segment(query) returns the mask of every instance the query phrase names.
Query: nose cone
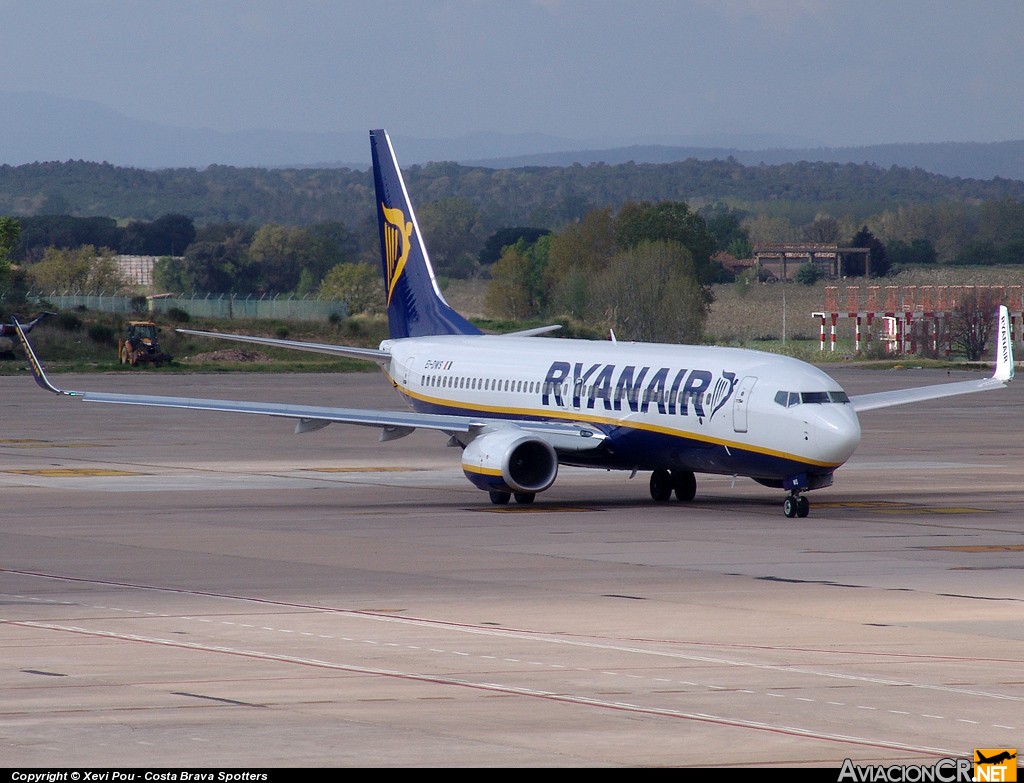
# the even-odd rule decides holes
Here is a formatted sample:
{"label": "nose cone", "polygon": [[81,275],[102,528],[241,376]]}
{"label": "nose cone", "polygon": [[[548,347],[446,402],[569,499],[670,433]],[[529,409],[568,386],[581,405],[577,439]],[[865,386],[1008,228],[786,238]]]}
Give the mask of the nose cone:
{"label": "nose cone", "polygon": [[839,465],[847,461],[859,445],[861,433],[858,417],[850,404],[815,405],[818,409],[812,423],[814,434],[813,442],[817,458],[822,462]]}

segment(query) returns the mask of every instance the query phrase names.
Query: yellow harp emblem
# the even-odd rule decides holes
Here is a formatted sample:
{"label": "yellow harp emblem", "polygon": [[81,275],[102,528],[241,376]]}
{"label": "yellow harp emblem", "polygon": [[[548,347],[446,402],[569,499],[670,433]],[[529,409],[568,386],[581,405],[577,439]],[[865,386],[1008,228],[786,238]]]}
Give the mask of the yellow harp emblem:
{"label": "yellow harp emblem", "polygon": [[405,221],[405,216],[402,210],[398,208],[388,208],[382,202],[381,207],[384,218],[384,241],[387,281],[387,304],[390,305],[393,291],[401,275],[407,260],[410,249],[410,239],[413,228],[412,221]]}

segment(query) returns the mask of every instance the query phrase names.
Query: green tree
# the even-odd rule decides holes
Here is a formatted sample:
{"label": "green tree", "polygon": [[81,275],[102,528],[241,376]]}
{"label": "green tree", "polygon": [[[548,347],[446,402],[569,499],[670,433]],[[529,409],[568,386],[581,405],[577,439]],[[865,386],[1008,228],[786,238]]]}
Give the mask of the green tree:
{"label": "green tree", "polygon": [[93,291],[118,292],[127,287],[111,250],[105,249],[99,251],[90,244],[73,249],[46,248],[43,259],[29,268],[28,275],[36,289],[47,291]]}
{"label": "green tree", "polygon": [[321,257],[317,265],[328,271],[338,264],[353,261],[358,258],[361,249],[359,237],[339,221],[325,221],[308,226],[308,230],[318,244],[317,254]]}
{"label": "green tree", "polygon": [[804,241],[812,243],[838,244],[840,236],[840,230],[839,221],[828,215],[819,213],[811,223],[804,228]]}
{"label": "green tree", "polygon": [[591,290],[593,280],[602,273],[617,250],[615,238],[615,222],[609,207],[589,211],[580,222],[570,224],[560,233],[551,237],[547,244],[547,262],[542,274],[543,299],[548,313],[556,315],[565,314],[580,318],[591,318]]}
{"label": "green tree", "polygon": [[634,247],[643,242],[653,242],[661,240],[678,242],[690,252],[698,279],[704,283],[710,283],[714,276],[710,259],[716,248],[716,239],[709,231],[705,221],[683,202],[663,201],[658,203],[642,202],[631,202],[623,205],[616,216],[615,237],[618,246],[623,249]]}
{"label": "green tree", "polygon": [[887,253],[893,265],[933,265],[937,263],[938,255],[931,241],[924,239],[915,239],[910,242],[898,239],[886,244]]}
{"label": "green tree", "polygon": [[430,254],[432,263],[439,274],[457,278],[468,278],[475,275],[478,267],[477,257],[481,246],[482,221],[479,211],[468,199],[452,197],[429,202],[417,210],[417,218]]}
{"label": "green tree", "polygon": [[963,244],[957,252],[955,260],[958,265],[969,265],[986,266],[996,264],[999,253],[997,247],[992,241],[973,240]]}
{"label": "green tree", "polygon": [[491,278],[487,289],[485,303],[488,313],[498,317],[520,320],[537,314],[531,306],[529,291],[529,259],[518,244],[506,248],[499,259],[492,265]]}
{"label": "green tree", "polygon": [[347,304],[350,316],[360,313],[380,313],[383,308],[383,293],[378,272],[373,266],[361,263],[341,263],[333,267],[324,278],[317,290],[317,297],[321,299],[342,301]]}
{"label": "green tree", "polygon": [[[743,227],[742,222],[746,215],[744,211],[732,208],[722,202],[715,202],[699,210],[700,216],[704,219],[708,231],[715,239],[717,250],[730,252],[729,248],[741,242],[749,246],[749,232]],[[737,258],[748,258],[749,255],[733,256]]]}
{"label": "green tree", "polygon": [[123,231],[120,249],[122,253],[161,256],[181,256],[196,237],[196,230],[191,218],[180,214],[167,214],[152,222],[134,221],[128,224]]}
{"label": "green tree", "polygon": [[517,226],[500,229],[487,238],[479,254],[479,263],[484,266],[492,264],[500,258],[504,249],[509,246],[513,245],[520,240],[524,240],[528,246],[536,243],[541,237],[551,233],[549,229]]}
{"label": "green tree", "polygon": [[806,262],[799,267],[794,276],[794,280],[799,283],[807,286],[811,286],[818,282],[825,274],[819,265],[811,262]]}
{"label": "green tree", "polygon": [[319,280],[327,270],[321,268],[320,244],[307,229],[268,223],[257,230],[248,249],[248,255],[254,266],[264,290],[277,293],[286,293],[295,291],[301,281],[303,270],[308,270]]}
{"label": "green tree", "polygon": [[726,249],[727,253],[737,259],[750,259],[753,255],[753,247],[748,239],[738,238],[732,241]]}
{"label": "green tree", "polygon": [[19,242],[21,231],[21,224],[17,219],[10,217],[0,217],[0,261],[11,262],[12,255]]}
{"label": "green tree", "polygon": [[543,312],[545,308],[544,273],[547,266],[550,247],[552,240],[551,235],[543,235],[532,245],[522,238],[512,245],[505,247],[500,259],[491,266],[491,278],[486,297],[488,311],[499,316],[514,319],[533,317]]}
{"label": "green tree", "polygon": [[184,276],[185,264],[180,260],[172,257],[164,256],[155,262],[153,270],[153,286],[157,291],[167,293],[181,293],[193,290],[192,286],[185,281]]}
{"label": "green tree", "polygon": [[948,202],[935,204],[909,204],[883,213],[872,220],[876,235],[888,246],[889,242],[896,240],[907,242],[922,240],[931,243],[936,255],[936,263],[951,263],[963,245],[976,236],[977,232],[971,206]]}
{"label": "green tree", "polygon": [[249,293],[255,290],[258,284],[257,271],[249,259],[243,236],[236,235],[219,242],[195,242],[190,246],[181,260],[166,258],[157,262],[154,271],[155,285],[167,291],[180,292],[223,293]]}
{"label": "green tree", "polygon": [[[856,233],[850,242],[851,247],[870,249],[870,272],[872,277],[883,277],[889,273],[889,262],[884,244],[872,234],[865,225]],[[867,272],[863,258],[859,253],[849,258],[844,264],[844,272],[850,276],[863,276]]]}
{"label": "green tree", "polygon": [[596,295],[605,311],[605,321],[618,337],[631,340],[658,342],[691,343],[701,339],[710,303],[710,295],[700,281],[691,252],[680,243],[672,241],[641,242],[614,257],[599,282]]}
{"label": "green tree", "polygon": [[748,227],[751,242],[755,245],[777,243],[789,243],[799,241],[800,233],[788,218],[780,216],[772,216],[765,214],[761,214],[751,220]]}
{"label": "green tree", "polygon": [[1024,203],[1011,199],[991,200],[982,203],[979,210],[978,225],[978,238],[983,241],[987,240],[993,242],[996,246],[1017,241],[1024,241]]}
{"label": "green tree", "polygon": [[18,245],[21,232],[21,224],[17,219],[9,217],[0,217],[0,291],[6,292],[10,289],[13,278],[11,264],[13,251]]}

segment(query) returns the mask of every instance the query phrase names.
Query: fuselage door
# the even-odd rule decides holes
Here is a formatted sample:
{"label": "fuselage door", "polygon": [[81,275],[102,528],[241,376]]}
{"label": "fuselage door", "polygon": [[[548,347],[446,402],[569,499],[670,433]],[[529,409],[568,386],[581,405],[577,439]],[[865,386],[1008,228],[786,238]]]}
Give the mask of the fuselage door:
{"label": "fuselage door", "polygon": [[416,378],[414,369],[415,361],[415,355],[409,355],[406,359],[403,367],[401,373],[402,384],[405,388],[409,388]]}
{"label": "fuselage door", "polygon": [[748,417],[749,399],[752,389],[758,379],[754,376],[746,376],[741,381],[735,393],[733,407],[733,414],[734,430],[737,432],[748,432]]}

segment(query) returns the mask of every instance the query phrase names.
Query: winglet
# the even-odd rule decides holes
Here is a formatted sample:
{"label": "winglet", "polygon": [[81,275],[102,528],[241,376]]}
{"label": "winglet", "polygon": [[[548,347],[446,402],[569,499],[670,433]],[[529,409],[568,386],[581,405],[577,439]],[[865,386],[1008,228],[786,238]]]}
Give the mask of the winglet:
{"label": "winglet", "polygon": [[37,384],[45,390],[60,395],[78,396],[71,392],[66,392],[54,386],[48,379],[43,368],[30,344],[22,326],[16,318],[12,318],[13,322],[22,345],[30,364],[33,375]]}
{"label": "winglet", "polygon": [[1012,342],[1010,338],[1010,330],[1008,310],[1006,306],[1000,306],[998,312],[996,362],[996,368],[992,379],[1007,382],[1013,380],[1015,372]]}

